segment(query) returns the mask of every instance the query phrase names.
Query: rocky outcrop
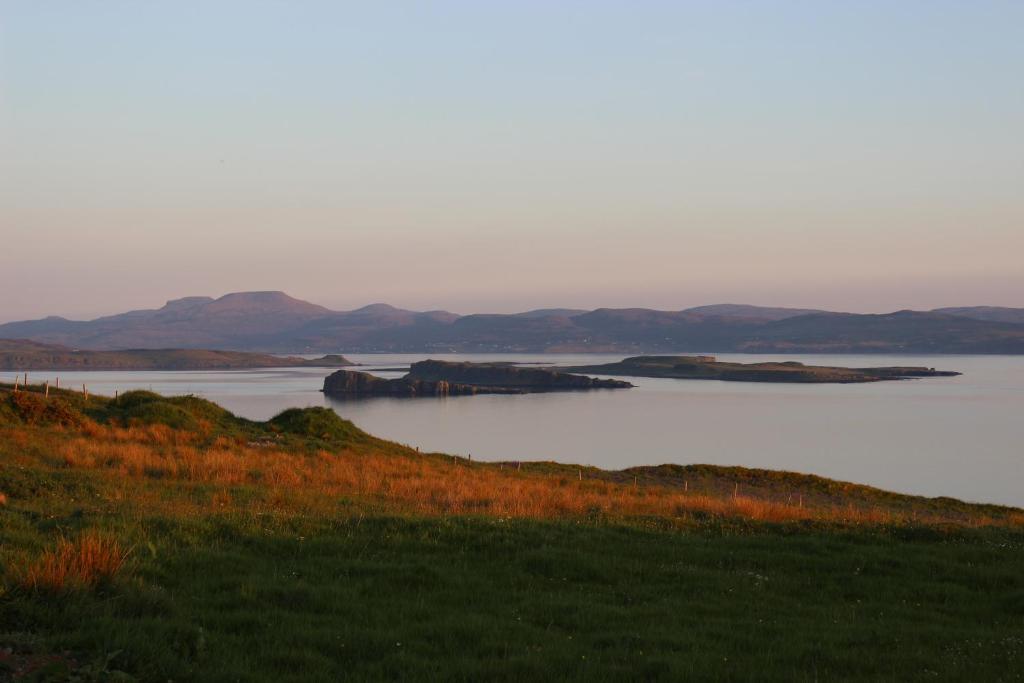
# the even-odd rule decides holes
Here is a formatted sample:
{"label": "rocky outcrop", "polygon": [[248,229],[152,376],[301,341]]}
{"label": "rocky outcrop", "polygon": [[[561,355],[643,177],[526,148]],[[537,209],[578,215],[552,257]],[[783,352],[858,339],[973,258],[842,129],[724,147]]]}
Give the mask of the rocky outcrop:
{"label": "rocky outcrop", "polygon": [[385,379],[363,372],[341,370],[333,373],[325,378],[323,390],[326,395],[340,397],[373,396],[387,396],[404,397],[427,396],[468,395],[479,393],[521,393],[513,390],[504,390],[492,387],[490,391],[473,386],[449,382],[445,380],[432,381],[412,379],[407,376],[399,379]]}
{"label": "rocky outcrop", "polygon": [[362,372],[341,370],[331,374],[325,379],[323,390],[326,395],[339,397],[378,396],[436,396],[486,394],[517,394],[538,392],[632,387],[630,383],[617,380],[606,380],[536,368],[525,368],[503,364],[457,363],[429,360],[413,364],[407,376],[397,379],[385,379]]}
{"label": "rocky outcrop", "polygon": [[479,363],[428,360],[411,364],[409,378],[432,381],[444,380],[482,387],[503,387],[520,389],[524,392],[531,392],[607,388],[626,388],[633,385],[617,380],[598,379],[544,368],[524,367],[512,364],[496,363]]}

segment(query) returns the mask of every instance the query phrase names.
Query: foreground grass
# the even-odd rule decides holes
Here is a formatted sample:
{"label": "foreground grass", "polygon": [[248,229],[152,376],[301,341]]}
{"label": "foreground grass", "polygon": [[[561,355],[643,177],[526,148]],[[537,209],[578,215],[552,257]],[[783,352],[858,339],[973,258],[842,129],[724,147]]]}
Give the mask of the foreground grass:
{"label": "foreground grass", "polygon": [[[201,403],[179,414],[157,401],[68,398],[49,414],[0,404],[0,545],[5,590],[0,600],[0,680],[36,667],[39,680],[112,679],[116,669],[140,680],[267,680],[409,679],[726,680],[1019,680],[1024,669],[1024,539],[1018,510],[908,497],[812,478],[701,468],[631,473],[585,472],[556,465],[485,467],[422,454],[375,440],[321,412],[292,412],[268,426],[240,421]],[[34,584],[25,578],[78,542],[109,571]],[[766,498],[806,496],[803,507]],[[129,554],[120,572],[108,569],[121,552]],[[738,500],[734,495],[740,481],[751,497]],[[680,486],[707,487],[700,493],[680,492]],[[843,506],[843,490],[861,507]],[[513,506],[525,496],[546,501]]]}

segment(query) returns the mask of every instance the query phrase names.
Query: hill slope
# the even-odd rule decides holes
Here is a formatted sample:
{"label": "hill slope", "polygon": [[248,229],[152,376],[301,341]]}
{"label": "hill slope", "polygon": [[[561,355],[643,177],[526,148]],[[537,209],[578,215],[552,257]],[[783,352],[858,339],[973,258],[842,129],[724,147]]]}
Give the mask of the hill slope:
{"label": "hill slope", "polygon": [[666,466],[611,472],[552,463],[474,463],[440,454],[425,454],[371,437],[327,409],[291,409],[265,423],[245,421],[202,399],[131,392],[113,400],[59,392],[51,395],[0,390],[0,679],[253,681],[412,680],[912,680],[939,677],[954,680],[1012,680],[1024,665],[1019,635],[1024,625],[1019,583],[1024,547],[1021,510],[915,497],[793,473],[700,466]]}

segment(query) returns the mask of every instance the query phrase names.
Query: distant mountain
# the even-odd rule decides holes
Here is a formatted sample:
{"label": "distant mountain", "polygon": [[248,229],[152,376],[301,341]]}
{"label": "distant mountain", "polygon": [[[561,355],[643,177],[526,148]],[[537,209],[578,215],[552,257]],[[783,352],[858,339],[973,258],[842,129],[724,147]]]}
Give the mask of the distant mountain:
{"label": "distant mountain", "polygon": [[812,351],[827,353],[896,352],[931,353],[1024,353],[1024,325],[983,321],[936,313],[905,310],[887,314],[822,313],[795,317],[769,323],[752,332],[749,339],[738,341],[735,348],[743,352]]}
{"label": "distant mountain", "polygon": [[0,325],[0,337],[63,345],[71,349],[120,349],[211,348],[272,352],[559,352],[602,351],[633,354],[655,352],[750,352],[765,353],[808,352],[1007,353],[1024,353],[1024,324],[1011,313],[1024,309],[975,308],[868,315],[728,304],[697,307],[679,311],[663,311],[639,308],[582,310],[572,309],[542,309],[516,314],[478,314],[461,316],[444,311],[416,312],[378,303],[351,311],[334,311],[279,292],[232,293],[219,298],[191,297],[171,301],[159,309],[133,311],[85,322],[53,317]]}
{"label": "distant mountain", "polygon": [[933,313],[952,315],[980,320],[1020,324],[1024,324],[1024,308],[995,307],[985,306],[976,306],[974,307],[961,307],[933,309]]}
{"label": "distant mountain", "polygon": [[515,317],[524,318],[562,317],[572,317],[588,312],[584,309],[550,308],[547,309],[538,309],[514,314]]}
{"label": "distant mountain", "polygon": [[822,310],[755,306],[736,304],[718,304],[702,306],[688,309],[685,312],[714,317],[738,319],[773,321],[809,314],[826,312]]}
{"label": "distant mountain", "polygon": [[137,310],[87,321],[72,321],[61,318],[51,318],[0,325],[0,336],[8,338],[23,338],[85,349],[154,348],[249,348],[254,346],[253,341],[279,330],[291,330],[310,320],[331,315],[330,309],[290,297],[282,292],[248,292],[228,294],[217,299],[206,297],[191,297],[169,301],[161,309]]}

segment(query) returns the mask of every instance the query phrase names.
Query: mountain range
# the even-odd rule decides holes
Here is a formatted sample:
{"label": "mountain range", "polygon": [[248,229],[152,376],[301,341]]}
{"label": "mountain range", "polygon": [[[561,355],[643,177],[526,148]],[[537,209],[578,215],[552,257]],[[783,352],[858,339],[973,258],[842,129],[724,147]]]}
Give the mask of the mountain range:
{"label": "mountain range", "polygon": [[514,314],[459,315],[444,311],[416,312],[378,303],[350,311],[336,311],[277,292],[242,292],[213,297],[189,297],[170,301],[158,309],[137,310],[83,322],[56,317],[0,324],[0,339],[19,339],[93,350],[191,348],[284,352],[561,352],[600,351],[630,353],[681,351],[780,353],[792,352],[879,353],[991,353],[1024,354],[1024,308],[968,307],[875,314],[853,314],[819,310],[724,304],[669,311],[639,308],[543,309]]}

